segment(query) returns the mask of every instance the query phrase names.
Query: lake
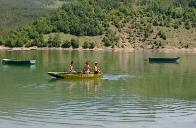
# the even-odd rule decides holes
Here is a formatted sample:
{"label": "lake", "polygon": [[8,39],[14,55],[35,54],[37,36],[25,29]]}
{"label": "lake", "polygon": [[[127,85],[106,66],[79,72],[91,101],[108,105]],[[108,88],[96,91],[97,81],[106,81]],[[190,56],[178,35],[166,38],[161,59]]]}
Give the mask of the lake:
{"label": "lake", "polygon": [[[116,52],[108,51],[74,51],[52,50],[36,51],[0,51],[0,59],[6,58],[25,59],[36,59],[37,63],[33,66],[10,66],[0,64],[0,128],[131,128],[196,128],[196,53],[164,53],[148,51],[126,52],[120,51]],[[60,80],[54,79],[46,74],[50,71],[66,71],[71,60],[75,61],[75,68],[80,71],[85,61],[89,61],[92,66],[94,61],[98,61],[101,68],[105,74],[103,79],[85,80]],[[152,64],[145,60],[150,56],[158,56],[167,57],[179,56],[182,58],[176,63],[164,63],[160,64],[154,63]]]}

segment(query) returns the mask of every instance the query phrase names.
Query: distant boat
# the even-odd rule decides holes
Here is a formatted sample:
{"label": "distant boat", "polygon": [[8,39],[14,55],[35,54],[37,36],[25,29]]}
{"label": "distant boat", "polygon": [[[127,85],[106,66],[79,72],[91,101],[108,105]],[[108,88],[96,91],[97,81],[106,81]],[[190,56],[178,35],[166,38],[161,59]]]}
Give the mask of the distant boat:
{"label": "distant boat", "polygon": [[76,73],[73,74],[68,72],[48,72],[48,76],[49,75],[53,77],[65,79],[89,79],[98,78],[102,78],[103,76],[103,74],[96,74],[92,73],[90,74]]}
{"label": "distant boat", "polygon": [[3,59],[2,62],[2,64],[7,65],[34,65],[36,62],[36,60],[19,60],[7,59]]}
{"label": "distant boat", "polygon": [[162,63],[166,62],[167,63],[171,63],[175,62],[179,59],[181,58],[179,57],[169,57],[171,58],[165,57],[150,57],[149,60],[149,62],[153,62],[160,63],[158,62]]}

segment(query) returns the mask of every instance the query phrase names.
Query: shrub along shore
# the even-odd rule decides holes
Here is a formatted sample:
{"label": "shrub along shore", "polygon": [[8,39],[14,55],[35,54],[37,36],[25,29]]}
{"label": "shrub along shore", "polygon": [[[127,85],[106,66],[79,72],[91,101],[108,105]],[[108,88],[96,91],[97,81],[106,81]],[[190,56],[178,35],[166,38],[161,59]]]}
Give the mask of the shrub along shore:
{"label": "shrub along shore", "polygon": [[196,48],[180,48],[182,49],[176,48],[167,48],[151,49],[135,48],[124,48],[112,47],[114,48],[110,47],[96,47],[92,49],[88,48],[84,49],[83,47],[75,48],[69,47],[71,48],[55,47],[39,47],[35,46],[31,47],[17,47],[9,48],[11,47],[0,46],[0,52],[1,50],[4,51],[26,51],[43,50],[61,50],[74,51],[72,50],[77,51],[87,51],[85,50],[90,51],[88,50],[93,51],[102,51],[119,52],[126,52],[143,51],[153,51],[165,53],[181,53],[185,52],[192,53],[196,53]]}

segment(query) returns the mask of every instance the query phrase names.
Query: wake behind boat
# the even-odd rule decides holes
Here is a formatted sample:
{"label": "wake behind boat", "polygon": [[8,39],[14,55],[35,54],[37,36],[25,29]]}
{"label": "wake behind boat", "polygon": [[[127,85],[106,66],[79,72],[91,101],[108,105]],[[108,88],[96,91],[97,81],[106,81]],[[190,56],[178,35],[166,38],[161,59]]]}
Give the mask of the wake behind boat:
{"label": "wake behind boat", "polygon": [[62,72],[48,72],[48,76],[49,75],[56,78],[67,79],[89,79],[98,78],[102,78],[103,76],[103,74],[96,74],[92,73],[88,74],[84,74],[79,72],[80,73],[76,73]]}
{"label": "wake behind boat", "polygon": [[2,64],[7,65],[34,65],[36,62],[36,60],[19,60],[7,59],[3,59],[2,62]]}

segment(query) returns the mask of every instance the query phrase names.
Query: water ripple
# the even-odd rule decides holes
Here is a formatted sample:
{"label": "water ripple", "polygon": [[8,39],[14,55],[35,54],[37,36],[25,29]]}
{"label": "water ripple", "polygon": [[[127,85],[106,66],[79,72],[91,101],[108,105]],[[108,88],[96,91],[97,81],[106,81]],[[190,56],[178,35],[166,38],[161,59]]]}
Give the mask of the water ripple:
{"label": "water ripple", "polygon": [[108,80],[127,80],[136,79],[140,79],[141,77],[140,76],[130,75],[117,75],[105,74],[103,79]]}
{"label": "water ripple", "polygon": [[175,118],[193,116],[196,112],[196,102],[192,101],[176,100],[172,99],[150,98],[146,98],[135,96],[126,97],[112,96],[106,97],[83,98],[83,100],[70,100],[62,102],[50,102],[49,101],[50,105],[38,107],[32,107],[21,109],[17,109],[13,111],[6,111],[8,112],[2,111],[7,109],[6,106],[0,105],[0,121],[3,120],[11,121],[12,122],[23,125],[24,123],[24,126],[29,124],[34,125],[42,125],[46,124],[75,126],[90,127],[105,127],[102,123],[107,122],[113,123],[132,122],[153,122],[159,119],[166,118]]}

